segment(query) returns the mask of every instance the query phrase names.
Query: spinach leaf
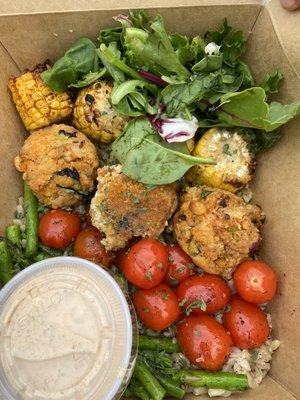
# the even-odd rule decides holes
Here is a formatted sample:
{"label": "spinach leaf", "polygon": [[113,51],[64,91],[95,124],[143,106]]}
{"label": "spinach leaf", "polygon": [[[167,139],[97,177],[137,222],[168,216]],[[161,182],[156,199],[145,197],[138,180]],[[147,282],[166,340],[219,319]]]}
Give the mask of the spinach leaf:
{"label": "spinach leaf", "polygon": [[261,87],[264,89],[267,95],[269,94],[276,93],[278,92],[278,88],[279,84],[283,77],[279,70],[277,70],[273,73],[275,74],[268,74],[259,85]]}
{"label": "spinach leaf", "polygon": [[63,57],[56,61],[52,68],[41,73],[42,79],[47,86],[56,91],[61,92],[67,89],[71,85],[77,82],[90,72],[98,72],[99,68],[99,61],[96,52],[96,46],[89,38],[81,38],[68,50]]}
{"label": "spinach leaf", "polygon": [[240,92],[224,94],[220,100],[220,105],[216,112],[220,121],[231,125],[245,127],[250,127],[264,130],[268,132],[272,131],[284,124],[296,116],[300,114],[300,101],[287,105],[283,105],[274,101],[268,105],[266,102],[266,95],[264,90],[260,87],[252,87]]}
{"label": "spinach leaf", "polygon": [[123,134],[113,143],[112,148],[114,155],[122,165],[122,172],[133,179],[146,184],[156,185],[172,183],[179,179],[185,174],[188,169],[194,165],[202,163],[214,163],[214,160],[210,158],[206,159],[191,156],[189,153],[185,143],[176,143],[168,144],[162,140],[147,118],[142,118],[131,121],[127,126]]}
{"label": "spinach leaf", "polygon": [[243,129],[239,132],[248,144],[249,149],[253,154],[257,154],[271,147],[280,140],[282,136],[278,129],[271,132],[261,131],[263,130],[247,129]]}
{"label": "spinach leaf", "polygon": [[170,76],[174,75],[180,78],[189,78],[190,73],[180,61],[165,30],[161,16],[157,16],[150,26],[150,31],[134,27],[124,29],[124,46],[126,49],[126,57],[132,67],[149,71],[159,76]]}
{"label": "spinach leaf", "polygon": [[150,102],[150,97],[145,89],[148,89],[154,95],[156,95],[158,89],[156,85],[150,84],[144,81],[140,80],[130,80],[119,84],[115,82],[114,88],[111,97],[111,102],[116,110],[120,113],[124,115],[132,116],[132,117],[144,115],[148,113],[152,115],[158,113],[158,105],[152,106]]}

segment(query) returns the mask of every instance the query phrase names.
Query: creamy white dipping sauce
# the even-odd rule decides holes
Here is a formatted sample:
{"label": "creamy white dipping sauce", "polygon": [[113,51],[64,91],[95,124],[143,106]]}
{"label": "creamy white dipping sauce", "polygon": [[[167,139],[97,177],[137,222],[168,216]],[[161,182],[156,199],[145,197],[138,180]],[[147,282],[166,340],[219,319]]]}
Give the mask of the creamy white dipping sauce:
{"label": "creamy white dipping sauce", "polygon": [[129,339],[131,347],[131,337],[126,330],[128,322],[120,301],[109,285],[94,274],[81,268],[66,268],[57,265],[56,267],[39,272],[14,290],[7,301],[0,316],[1,352],[1,363],[10,384],[23,400],[83,400],[88,399],[103,400],[117,376],[122,381],[126,371],[126,356],[128,363],[129,358],[125,348]]}

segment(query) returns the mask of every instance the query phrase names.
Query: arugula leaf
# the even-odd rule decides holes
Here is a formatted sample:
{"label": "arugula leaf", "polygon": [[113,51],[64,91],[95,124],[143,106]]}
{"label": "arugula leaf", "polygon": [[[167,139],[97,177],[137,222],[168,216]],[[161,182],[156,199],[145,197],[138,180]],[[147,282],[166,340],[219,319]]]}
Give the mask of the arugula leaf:
{"label": "arugula leaf", "polygon": [[278,129],[271,132],[261,131],[263,130],[247,129],[241,129],[240,133],[244,139],[248,144],[250,152],[254,154],[257,154],[263,151],[268,149],[280,140],[282,136]]}
{"label": "arugula leaf", "polygon": [[124,31],[124,45],[126,49],[126,55],[127,59],[134,68],[137,68],[147,70],[159,76],[166,75],[164,76],[176,75],[181,78],[187,78],[190,76],[190,72],[183,66],[173,48],[170,40],[165,30],[161,16],[157,16],[155,20],[151,23],[149,32],[143,29],[134,27],[132,28],[126,28]]}
{"label": "arugula leaf", "polygon": [[96,52],[96,46],[89,38],[81,38],[67,51],[63,57],[56,61],[52,68],[41,73],[42,79],[47,86],[56,91],[61,92],[67,89],[71,85],[77,82],[90,72],[98,72],[99,68],[99,61]]}
{"label": "arugula leaf", "polygon": [[97,40],[101,43],[103,43],[107,45],[112,42],[115,42],[119,44],[121,41],[122,27],[117,27],[113,28],[108,28],[100,30]]}
{"label": "arugula leaf", "polygon": [[267,95],[273,93],[277,93],[279,84],[283,77],[280,71],[276,70],[273,74],[268,74],[259,85],[261,87],[264,89]]}
{"label": "arugula leaf", "polygon": [[176,143],[168,144],[162,140],[147,118],[132,120],[127,126],[123,134],[113,143],[112,148],[114,155],[122,165],[122,172],[133,179],[146,184],[156,185],[172,183],[181,178],[191,166],[203,163],[214,163],[214,160],[210,158],[206,159],[191,156],[189,153],[185,143]]}
{"label": "arugula leaf", "polygon": [[180,62],[184,65],[185,65],[195,60],[199,52],[199,47],[198,49],[199,43],[194,39],[191,44],[190,39],[186,36],[178,34],[174,34],[169,36],[171,43]]}
{"label": "arugula leaf", "polygon": [[143,10],[133,10],[129,11],[129,17],[134,27],[147,30],[149,29],[149,22],[150,20],[148,14]]}
{"label": "arugula leaf", "polygon": [[90,72],[82,77],[83,78],[75,83],[70,84],[69,87],[81,88],[87,86],[91,84],[97,80],[106,76],[107,75],[107,71],[106,68],[103,68],[97,72]]}
{"label": "arugula leaf", "polygon": [[145,90],[141,92],[141,89],[147,89],[154,94],[157,94],[157,86],[146,82],[141,80],[130,80],[119,84],[115,84],[111,97],[111,102],[117,111],[122,114],[134,117],[144,115],[147,113],[152,115],[158,113],[158,105],[154,106],[150,105],[150,99],[148,95]]}
{"label": "arugula leaf", "polygon": [[283,105],[274,101],[268,105],[266,102],[266,95],[264,90],[260,87],[252,87],[240,92],[224,94],[221,98],[219,107],[216,111],[220,122],[224,122],[230,125],[260,129],[264,130],[268,132],[272,131],[284,124],[296,116],[300,114],[300,101],[287,105]]}

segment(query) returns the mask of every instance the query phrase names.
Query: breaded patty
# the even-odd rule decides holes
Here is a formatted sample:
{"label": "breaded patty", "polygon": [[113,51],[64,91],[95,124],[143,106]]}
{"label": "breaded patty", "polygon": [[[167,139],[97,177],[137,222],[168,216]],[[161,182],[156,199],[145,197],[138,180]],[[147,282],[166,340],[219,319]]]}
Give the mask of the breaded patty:
{"label": "breaded patty", "polygon": [[164,185],[153,187],[148,187],[141,183],[132,180],[121,172],[121,165],[109,167],[103,167],[98,170],[98,188],[95,196],[92,200],[91,205],[90,212],[92,224],[106,235],[102,242],[107,250],[116,250],[125,247],[130,238],[139,237],[157,238],[161,233],[177,207],[177,197],[175,189],[173,185]]}
{"label": "breaded patty", "polygon": [[204,269],[206,272],[228,276],[237,265],[248,257],[250,252],[257,248],[261,239],[260,230],[264,219],[264,215],[259,207],[251,204],[247,204],[238,196],[226,191],[203,186],[204,187],[194,187],[188,188],[181,198],[181,204],[173,219],[174,225],[174,231],[179,244],[185,252],[189,254],[196,265]]}
{"label": "breaded patty", "polygon": [[82,133],[74,128],[63,124],[58,124],[34,131],[26,140],[19,154],[15,159],[15,165],[18,171],[23,172],[23,178],[28,184],[41,203],[54,208],[64,207],[76,205],[83,201],[84,196],[88,194],[94,189],[94,183],[99,162],[96,148],[92,142]]}

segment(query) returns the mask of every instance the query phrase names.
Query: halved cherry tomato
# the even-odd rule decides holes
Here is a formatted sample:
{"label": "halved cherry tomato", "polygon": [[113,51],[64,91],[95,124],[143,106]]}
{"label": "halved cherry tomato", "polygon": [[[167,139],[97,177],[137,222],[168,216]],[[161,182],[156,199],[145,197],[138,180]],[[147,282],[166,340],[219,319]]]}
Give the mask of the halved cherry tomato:
{"label": "halved cherry tomato", "polygon": [[133,302],[139,319],[149,328],[155,331],[160,331],[167,328],[175,321],[176,321],[180,313],[180,310],[176,296],[170,287],[163,283],[160,283],[159,285],[151,289],[141,289],[133,294]]}
{"label": "halved cherry tomato", "polygon": [[269,334],[270,330],[266,316],[258,306],[247,302],[241,299],[235,294],[231,299],[229,305],[229,310],[224,312],[223,321],[224,327],[230,332],[234,345],[242,349],[252,349],[259,346],[265,342]]}
{"label": "halved cherry tomato", "polygon": [[74,255],[78,257],[84,258],[107,267],[109,266],[109,256],[104,247],[101,243],[102,236],[100,232],[96,228],[92,227],[88,227],[80,232],[77,237],[75,241],[74,248]]}
{"label": "halved cherry tomato", "polygon": [[54,248],[61,249],[65,249],[71,242],[77,236],[81,229],[81,223],[80,219],[78,215],[74,213],[70,213],[64,210],[60,209],[56,209],[48,212],[41,217],[39,224],[39,236],[43,244],[49,247]]}
{"label": "halved cherry tomato", "polygon": [[166,248],[160,241],[153,239],[143,239],[134,244],[129,250],[124,265],[124,273],[128,281],[140,288],[147,289],[153,288],[160,283],[165,275],[167,267],[167,253]]}
{"label": "halved cherry tomato", "polygon": [[250,261],[245,261],[239,265],[235,271],[233,276],[235,287],[241,298],[251,303],[260,304],[270,301],[275,295],[277,287],[277,278],[275,272],[264,262],[256,260],[248,260]]}
{"label": "halved cherry tomato", "polygon": [[163,281],[169,285],[173,286],[177,285],[182,282],[186,279],[193,274],[194,265],[192,260],[189,255],[186,254],[178,245],[172,246],[168,245],[167,248],[168,258],[168,262],[167,271]]}
{"label": "halved cherry tomato", "polygon": [[205,313],[213,313],[220,310],[226,306],[230,298],[230,290],[224,279],[219,276],[210,274],[202,274],[204,275],[190,277],[179,285],[177,289],[177,294],[179,302],[187,314],[193,312],[193,314],[198,315]]}
{"label": "halved cherry tomato", "polygon": [[176,336],[183,352],[191,362],[200,368],[212,371],[220,369],[228,357],[232,343],[229,333],[224,329],[222,325],[213,318],[204,314],[200,316],[190,316],[185,318],[177,324],[177,332]]}

